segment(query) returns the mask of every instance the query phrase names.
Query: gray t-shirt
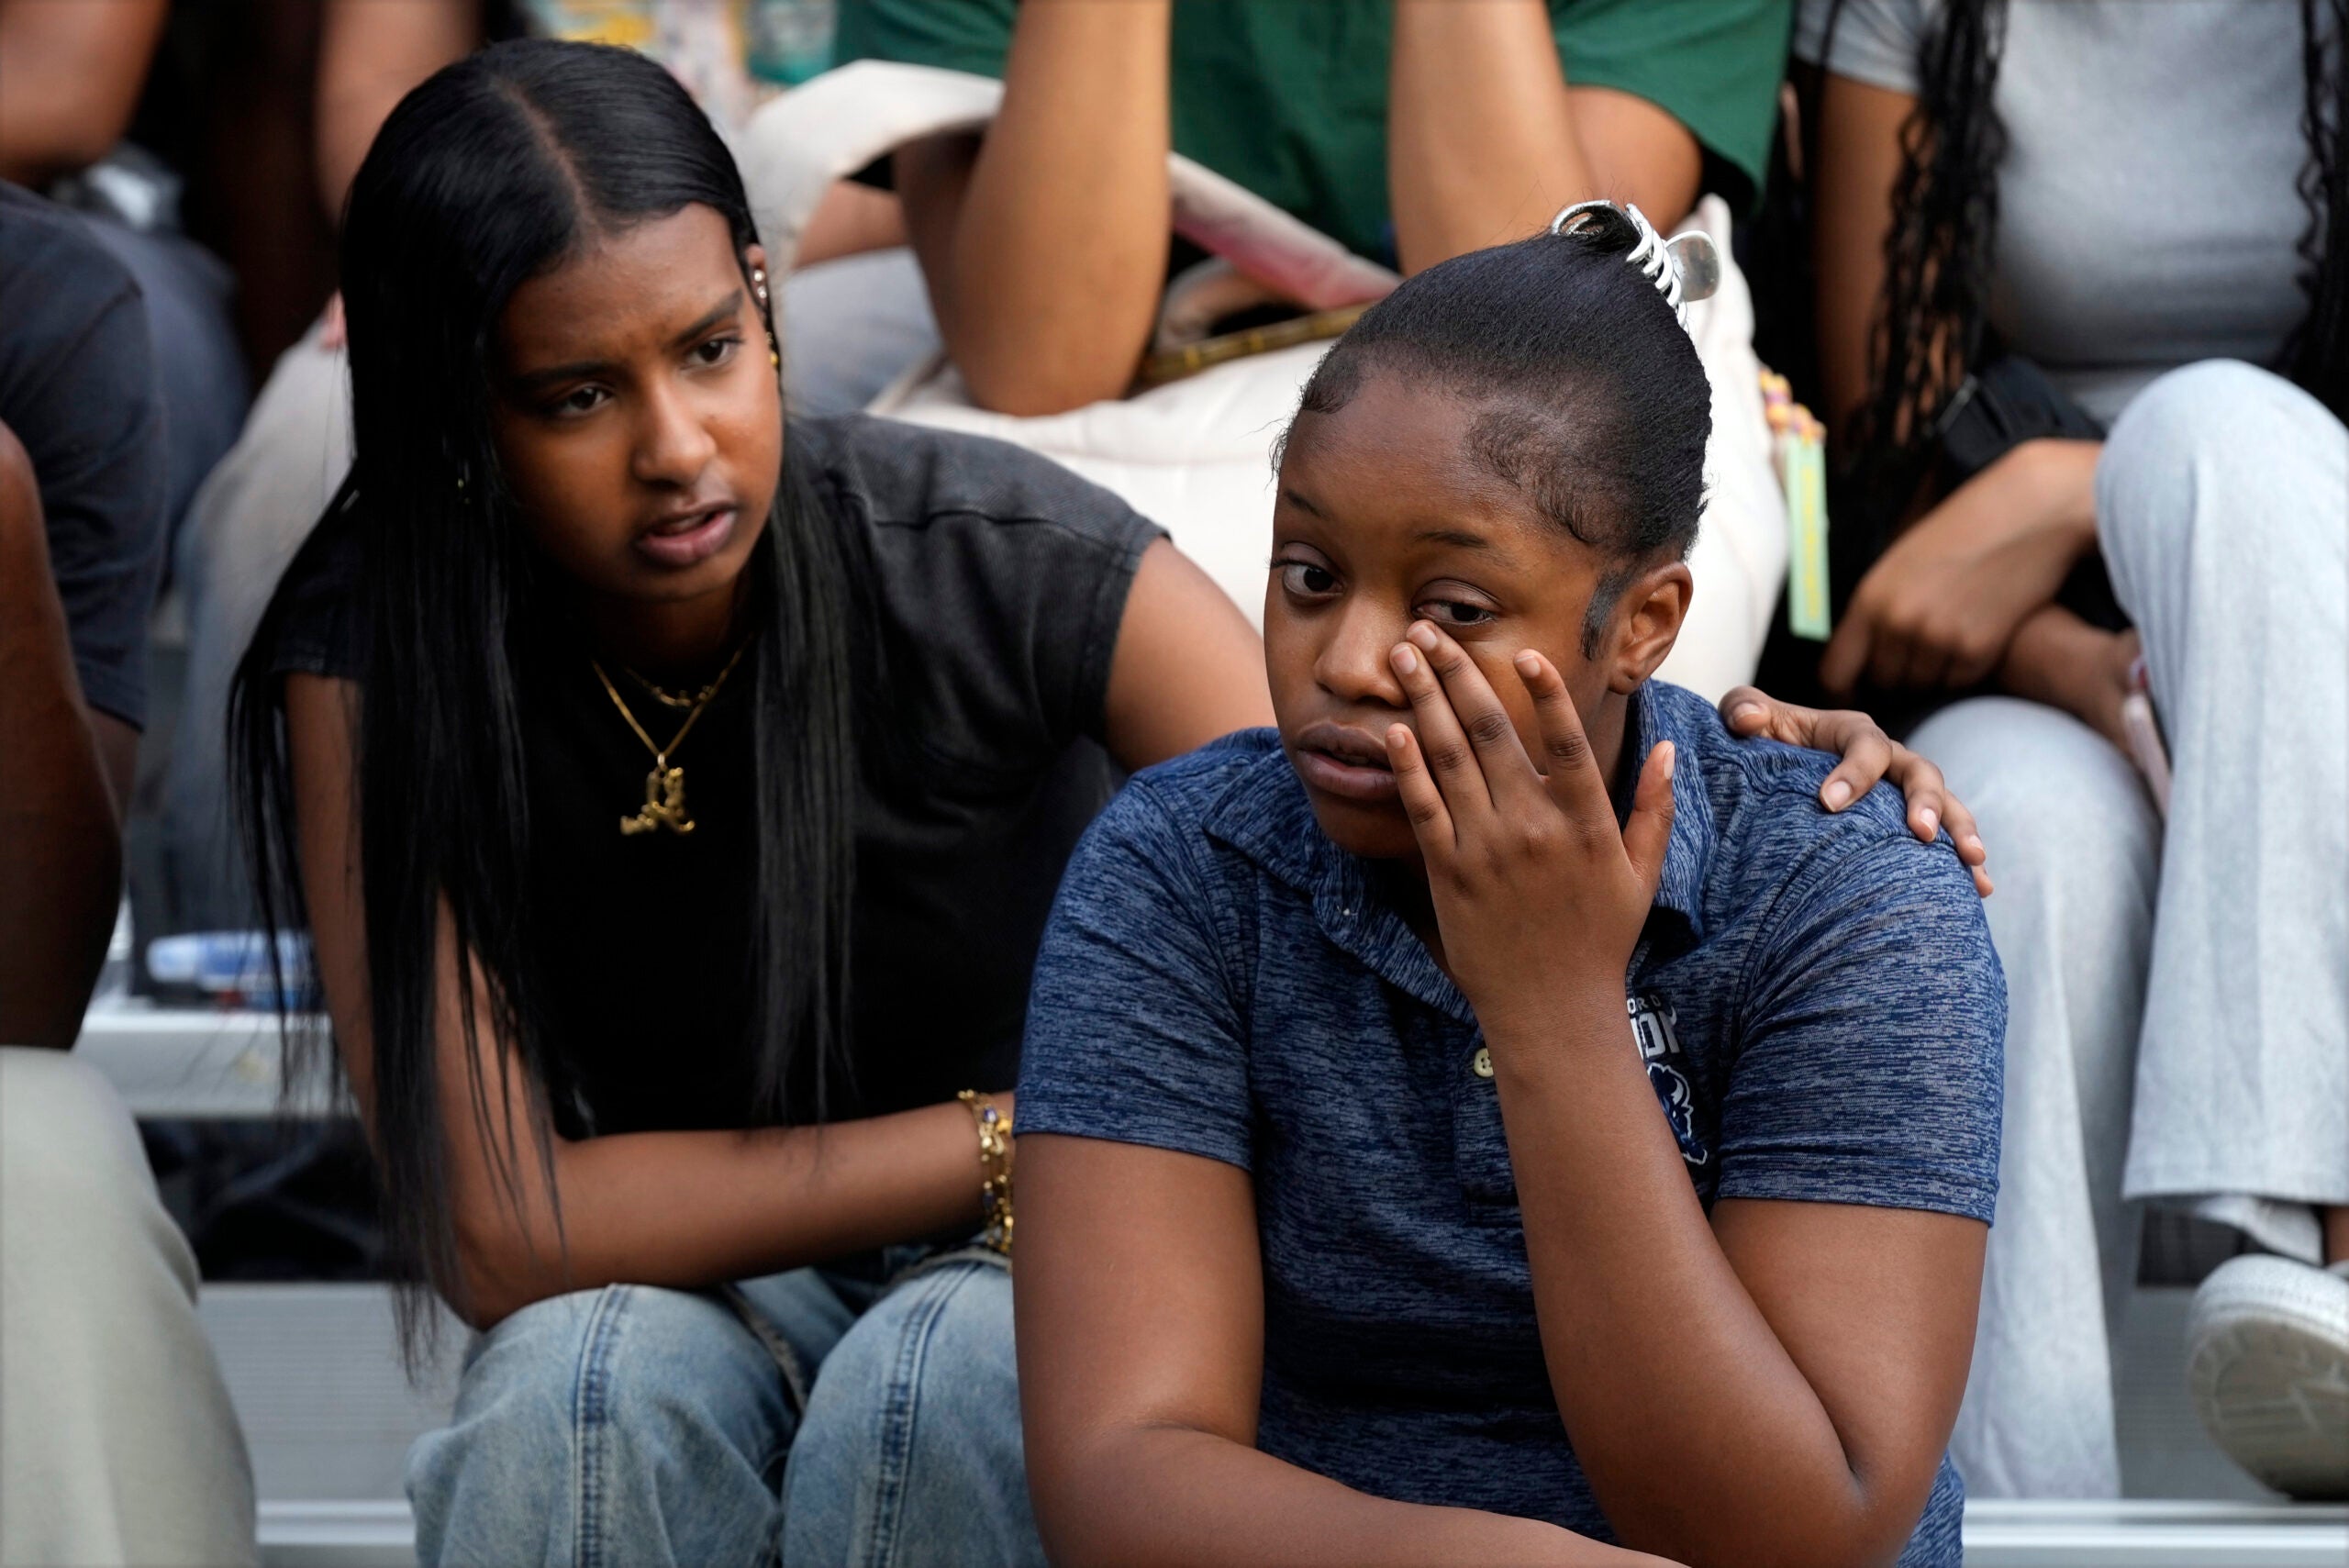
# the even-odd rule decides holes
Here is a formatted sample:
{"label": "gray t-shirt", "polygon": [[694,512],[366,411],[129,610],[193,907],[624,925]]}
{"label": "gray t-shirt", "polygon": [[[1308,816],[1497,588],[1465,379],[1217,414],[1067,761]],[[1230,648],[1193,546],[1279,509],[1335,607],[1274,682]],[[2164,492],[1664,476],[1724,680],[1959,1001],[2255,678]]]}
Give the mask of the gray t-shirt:
{"label": "gray t-shirt", "polygon": [[39,484],[50,565],[85,703],[138,728],[145,723],[149,624],[164,557],[166,508],[163,414],[147,321],[137,283],[78,216],[12,184],[0,183],[0,417],[24,446]]}
{"label": "gray t-shirt", "polygon": [[[2300,7],[2275,0],[2011,0],[1995,103],[2010,138],[1999,175],[2000,210],[1990,323],[2010,347],[2040,363],[2079,405],[2109,425],[2137,391],[2164,371],[2204,359],[2232,358],[2271,367],[2307,308],[2296,248],[2308,216],[2295,186],[2305,160]],[[1828,64],[1836,74],[1902,94],[1916,94],[1920,45],[1942,0],[1845,0]],[[1802,0],[1793,48],[1799,58],[1819,63],[1831,0]]]}

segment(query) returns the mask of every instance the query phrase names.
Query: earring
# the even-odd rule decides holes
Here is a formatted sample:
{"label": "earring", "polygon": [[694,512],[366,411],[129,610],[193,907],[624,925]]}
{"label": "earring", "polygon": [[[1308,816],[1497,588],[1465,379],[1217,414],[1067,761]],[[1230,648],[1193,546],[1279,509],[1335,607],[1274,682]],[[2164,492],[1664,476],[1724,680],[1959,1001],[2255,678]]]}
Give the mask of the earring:
{"label": "earring", "polygon": [[763,311],[769,304],[769,295],[765,271],[762,266],[752,270],[752,280],[755,296]]}

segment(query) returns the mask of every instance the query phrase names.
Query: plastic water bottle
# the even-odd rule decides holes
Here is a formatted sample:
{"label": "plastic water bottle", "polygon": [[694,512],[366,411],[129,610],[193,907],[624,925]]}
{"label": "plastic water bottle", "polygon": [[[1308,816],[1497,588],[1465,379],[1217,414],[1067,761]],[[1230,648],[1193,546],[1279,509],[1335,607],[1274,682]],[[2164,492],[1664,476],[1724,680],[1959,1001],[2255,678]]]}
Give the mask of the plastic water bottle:
{"label": "plastic water bottle", "polygon": [[193,933],[157,939],[147,946],[147,970],[159,984],[197,988],[230,1005],[273,1006],[288,1000],[299,1006],[313,995],[315,979],[310,945],[306,936],[289,931],[276,938],[277,969],[273,971],[268,933],[251,930]]}

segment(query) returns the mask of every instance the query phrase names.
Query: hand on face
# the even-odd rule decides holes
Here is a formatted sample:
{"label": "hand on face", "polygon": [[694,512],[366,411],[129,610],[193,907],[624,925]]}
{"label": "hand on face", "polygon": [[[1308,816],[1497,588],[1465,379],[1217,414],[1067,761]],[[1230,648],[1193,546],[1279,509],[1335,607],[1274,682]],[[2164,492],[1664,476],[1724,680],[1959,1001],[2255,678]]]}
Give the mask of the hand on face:
{"label": "hand on face", "polygon": [[1448,967],[1490,1033],[1503,1018],[1549,1007],[1568,992],[1594,987],[1617,996],[1661,878],[1673,816],[1671,744],[1657,745],[1642,766],[1630,818],[1619,830],[1608,786],[1563,676],[1545,656],[1528,649],[1512,662],[1535,713],[1543,765],[1537,770],[1498,695],[1461,646],[1431,623],[1421,619],[1389,657],[1409,700],[1416,728],[1394,723],[1385,736],[1401,801],[1422,855]]}

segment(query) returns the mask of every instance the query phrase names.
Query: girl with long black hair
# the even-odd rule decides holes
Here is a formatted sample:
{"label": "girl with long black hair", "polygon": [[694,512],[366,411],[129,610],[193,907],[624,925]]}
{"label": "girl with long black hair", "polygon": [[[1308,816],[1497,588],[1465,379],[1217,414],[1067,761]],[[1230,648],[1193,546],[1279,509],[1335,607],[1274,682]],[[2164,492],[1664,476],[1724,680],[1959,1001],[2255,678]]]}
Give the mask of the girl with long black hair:
{"label": "girl with long black hair", "polygon": [[[1254,639],[1235,608],[1140,517],[1041,459],[998,444],[858,418],[785,422],[766,270],[736,170],[703,115],[662,70],[627,51],[544,41],[502,45],[440,71],[390,116],[353,183],[343,247],[357,458],[350,479],[281,587],[240,672],[234,714],[248,832],[271,921],[311,930],[335,1040],[378,1155],[393,1264],[478,1329],[452,1420],[410,1457],[423,1560],[752,1562],[775,1548],[807,1562],[1034,1560],[1019,1455],[1008,1283],[1012,1081],[1035,945],[1067,852],[1124,770],[1180,753],[1269,710]],[[1957,827],[1963,811],[1865,723],[1769,709],[1757,721],[1842,740],[1858,793],[1889,764]]]}
{"label": "girl with long black hair", "polygon": [[[1948,705],[1912,735],[1982,806],[2003,867],[1990,921],[2011,981],[2004,1221],[1992,1239],[1982,1337],[1954,1451],[1982,1492],[2112,1496],[2120,1489],[2110,1345],[2136,1273],[2140,1201],[2170,1203],[2236,1227],[2273,1255],[2232,1260],[2202,1286],[2189,1334],[2189,1379],[2220,1443],[2269,1485],[2309,1495],[2349,1496],[2349,0],[1805,0],[1796,51],[1826,67],[1813,119],[1820,360],[1850,500],[1836,517],[1850,598],[1820,670],[1827,688],[1904,706]],[[2123,716],[2134,690],[2149,689],[2167,758]]]}

